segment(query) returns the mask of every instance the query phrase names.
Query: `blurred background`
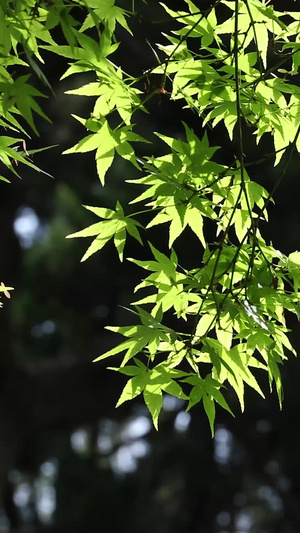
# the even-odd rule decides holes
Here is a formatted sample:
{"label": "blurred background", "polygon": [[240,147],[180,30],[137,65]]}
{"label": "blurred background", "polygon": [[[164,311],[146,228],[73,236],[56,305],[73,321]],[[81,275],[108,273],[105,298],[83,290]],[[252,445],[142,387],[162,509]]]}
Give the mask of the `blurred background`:
{"label": "blurred background", "polygon": [[[248,390],[246,396],[246,411],[242,415],[234,401],[236,418],[218,410],[215,439],[211,439],[208,422],[201,406],[186,414],[183,401],[166,396],[158,433],[154,430],[146,409],[138,400],[114,409],[125,379],[106,369],[103,363],[91,364],[93,359],[114,345],[116,337],[104,329],[104,325],[124,325],[132,322],[132,316],[124,310],[132,298],[132,289],[142,273],[131,263],[120,264],[111,243],[83,264],[80,259],[88,245],[88,240],[66,240],[65,236],[96,221],[95,216],[82,208],[82,204],[114,207],[117,199],[128,209],[132,186],[125,185],[124,180],[137,177],[136,170],[121,159],[116,160],[108,175],[106,188],[102,188],[97,177],[92,154],[62,156],[61,152],[74,144],[84,135],[84,130],[70,115],[88,116],[94,100],[66,95],[66,91],[94,78],[59,80],[67,64],[44,52],[45,72],[56,94],[42,104],[53,124],[37,121],[40,136],[27,143],[28,150],[58,143],[59,147],[35,156],[33,161],[55,178],[19,168],[23,180],[13,179],[11,184],[1,183],[0,280],[16,288],[0,313],[1,356],[0,361],[0,533],[91,533],[138,532],[177,533],[300,533],[300,362],[291,357],[282,370],[285,395],[283,411],[280,411],[275,393],[266,394],[266,401]],[[135,76],[156,64],[156,58],[146,41],[162,42],[161,32],[170,30],[167,24],[151,24],[150,20],[165,20],[164,12],[156,1],[149,0],[148,5],[139,3],[139,16],[130,21],[135,38],[119,28],[117,36],[122,44],[113,61]],[[275,197],[276,204],[270,208],[270,223],[261,232],[285,254],[300,249],[299,159],[296,155]],[[201,120],[164,95],[155,95],[147,104],[148,114],[135,114],[138,131],[155,143],[146,147],[149,155],[162,153],[165,147],[156,140],[153,131],[183,137],[183,119],[202,137]],[[176,246],[187,267],[201,264],[201,250],[196,251],[192,235],[186,235]],[[232,159],[232,150],[222,125],[209,133],[211,144],[222,146],[218,154],[220,160]],[[271,160],[254,178],[269,190],[283,167],[274,170]],[[160,228],[151,232],[152,241],[164,251],[166,233]],[[128,242],[126,252],[129,257],[142,257],[145,253],[138,243]],[[289,319],[292,340],[299,352],[300,339],[298,322]],[[249,161],[255,157],[255,146],[249,131],[246,144]],[[260,156],[272,150],[270,139],[260,142]],[[299,9],[299,1],[285,2],[285,9]],[[46,90],[33,75],[32,81],[42,92]],[[182,2],[173,1],[172,8],[182,7]],[[268,382],[260,380],[264,390],[268,392]],[[210,3],[198,1],[201,8]]]}

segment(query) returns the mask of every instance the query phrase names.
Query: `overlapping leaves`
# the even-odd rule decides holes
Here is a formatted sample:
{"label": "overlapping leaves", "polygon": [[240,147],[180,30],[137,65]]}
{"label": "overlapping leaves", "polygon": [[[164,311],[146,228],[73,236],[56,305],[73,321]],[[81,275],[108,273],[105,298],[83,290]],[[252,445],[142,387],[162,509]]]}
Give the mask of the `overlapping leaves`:
{"label": "overlapping leaves", "polygon": [[[226,386],[235,389],[242,411],[244,407],[245,384],[264,396],[258,379],[260,370],[268,373],[271,388],[275,384],[280,404],[282,400],[282,388],[279,367],[289,352],[295,353],[286,333],[285,310],[298,315],[300,277],[299,252],[286,257],[264,241],[259,230],[260,220],[267,220],[267,207],[271,197],[264,188],[253,180],[243,161],[235,157],[230,167],[215,160],[216,147],[209,143],[207,131],[201,138],[184,124],[186,140],[156,134],[170,149],[164,155],[137,160],[133,153],[131,162],[142,169],[144,176],[127,182],[144,187],[144,191],[132,200],[131,204],[139,203],[150,218],[147,227],[148,233],[155,225],[168,224],[170,256],[162,253],[150,242],[152,258],[148,260],[130,259],[147,273],[134,290],[147,292],[133,303],[134,314],[142,324],[109,329],[124,336],[125,340],[96,359],[101,360],[124,353],[120,367],[115,369],[130,377],[117,405],[143,394],[156,428],[164,391],[188,401],[187,409],[202,402],[213,434],[216,404],[231,413],[226,397]],[[271,29],[276,37],[290,44],[296,31],[296,24],[290,29],[273,11],[255,0],[240,3],[240,29],[238,35],[234,34],[236,15],[233,2],[225,2],[234,13],[224,23],[218,24],[214,8],[203,14],[191,1],[186,1],[189,12],[175,13],[165,5],[166,12],[184,27],[167,36],[170,44],[160,46],[167,59],[153,70],[168,77],[172,82],[171,99],[182,100],[202,117],[202,124],[212,128],[223,121],[231,139],[236,135],[235,125],[242,120],[251,127],[258,140],[267,132],[273,135],[276,150],[275,163],[279,163],[290,142],[298,146],[296,121],[299,114],[298,89],[273,76],[273,69],[268,72],[267,51]],[[92,132],[68,152],[100,150],[103,158],[99,163],[98,173],[102,182],[112,162],[115,150],[120,156],[121,137],[117,137],[118,132],[134,135],[130,116],[142,106],[137,92],[132,92],[130,77],[114,72],[111,85],[103,65],[98,81],[75,90],[75,94],[89,95],[97,98],[92,117],[84,123]],[[119,208],[114,212],[102,209],[98,214],[106,220],[72,236],[97,236],[84,258],[103,246],[116,233],[129,231],[138,226],[131,216],[120,215]],[[188,231],[192,231],[197,238],[203,255],[193,269],[187,271],[179,260],[172,245]],[[201,58],[189,50],[187,37],[198,38],[204,52]],[[209,243],[206,232],[206,220],[216,224],[216,243]],[[178,323],[177,331],[164,325],[173,315],[186,323],[184,328]],[[122,120],[114,131],[110,126],[110,116],[117,109]],[[239,85],[237,89],[235,60],[239,62]],[[255,53],[248,48],[255,43]],[[237,105],[237,90],[239,94],[239,109]],[[230,45],[226,35],[231,35]],[[290,124],[287,134],[285,124]]]}
{"label": "overlapping leaves", "polygon": [[[88,0],[41,2],[19,0],[0,4],[0,91],[0,126],[11,131],[0,138],[0,161],[14,173],[19,162],[35,168],[22,138],[27,134],[22,118],[36,132],[34,114],[45,117],[39,102],[44,93],[34,88],[27,74],[15,77],[8,68],[12,66],[33,70],[49,91],[49,85],[42,71],[44,49],[70,61],[62,78],[78,75],[78,85],[66,93],[93,98],[92,111],[86,119],[73,115],[87,129],[84,137],[65,154],[94,152],[98,176],[104,186],[116,156],[130,162],[143,175],[134,180],[129,173],[125,179],[133,191],[140,185],[144,191],[132,198],[131,205],[138,203],[140,211],[135,215],[125,214],[118,200],[115,209],[85,206],[101,221],[74,233],[69,237],[94,237],[82,260],[86,259],[112,240],[122,261],[127,234],[141,242],[139,214],[146,218],[149,259],[131,259],[144,272],[135,292],[145,291],[133,304],[134,325],[109,328],[126,339],[96,360],[123,355],[118,371],[129,377],[117,405],[143,394],[156,428],[165,392],[188,402],[187,410],[202,402],[213,434],[216,404],[230,413],[226,388],[233,387],[243,410],[245,384],[264,396],[259,381],[260,372],[267,372],[271,387],[275,384],[280,404],[283,398],[279,366],[294,350],[289,341],[285,318],[286,310],[299,316],[300,252],[284,255],[265,242],[260,233],[261,220],[267,221],[267,208],[272,197],[262,186],[264,176],[257,171],[260,156],[251,161],[243,142],[243,129],[250,128],[258,144],[263,135],[273,136],[275,151],[268,158],[278,165],[287,151],[299,150],[300,89],[294,82],[300,63],[299,31],[300,19],[297,13],[277,13],[269,3],[258,0],[225,1],[219,17],[219,2],[203,11],[190,0],[185,0],[185,9],[178,12],[169,5],[161,4],[173,27],[158,47],[164,58],[136,79],[111,61],[119,46],[115,34],[117,25],[130,34],[129,14],[121,2]],[[205,132],[198,136],[186,124],[175,137],[157,134],[167,147],[161,155],[144,157],[136,155],[133,142],[147,142],[138,133],[133,117],[146,110],[148,101],[155,93],[163,93],[172,102],[180,103],[197,115]],[[211,130],[222,123],[232,143],[232,164],[223,164],[212,141]],[[197,244],[194,268],[186,268],[184,254],[178,257],[173,247],[192,232]],[[152,227],[168,224],[168,252],[163,253],[151,241]],[[163,84],[141,97],[141,79],[147,80],[151,73],[160,73]],[[64,43],[55,42],[53,30],[61,27]],[[88,83],[79,76],[87,72],[94,73],[94,79]],[[75,19],[78,7],[85,11],[84,22]]]}

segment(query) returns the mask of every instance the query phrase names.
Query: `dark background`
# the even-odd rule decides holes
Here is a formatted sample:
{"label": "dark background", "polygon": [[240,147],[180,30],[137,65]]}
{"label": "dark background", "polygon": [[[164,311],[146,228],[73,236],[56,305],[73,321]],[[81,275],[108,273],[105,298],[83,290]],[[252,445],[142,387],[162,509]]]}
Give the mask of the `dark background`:
{"label": "dark background", "polygon": [[[105,369],[105,364],[91,364],[93,359],[114,345],[115,337],[103,326],[130,323],[132,317],[123,309],[132,299],[131,292],[141,273],[132,263],[120,264],[111,243],[85,263],[79,262],[88,244],[87,240],[66,240],[65,236],[96,221],[94,216],[82,208],[81,204],[114,207],[118,198],[126,208],[132,191],[123,181],[137,176],[136,169],[117,159],[107,177],[107,185],[103,190],[98,181],[92,154],[60,156],[63,150],[70,147],[84,135],[84,130],[69,114],[87,116],[93,104],[88,99],[64,95],[64,91],[84,83],[76,77],[57,83],[67,64],[44,52],[45,72],[55,92],[43,106],[53,123],[37,121],[40,137],[28,142],[28,149],[54,144],[60,147],[35,156],[34,162],[53,175],[54,179],[23,168],[21,181],[14,179],[10,185],[1,183],[0,238],[1,259],[0,280],[16,288],[0,312],[1,366],[0,411],[0,532],[41,533],[138,532],[177,533],[298,533],[300,529],[300,371],[299,362],[291,357],[282,370],[285,395],[283,411],[279,410],[275,393],[267,394],[265,401],[250,391],[246,395],[246,411],[233,418],[219,410],[217,414],[216,435],[212,441],[204,410],[198,406],[186,415],[184,403],[167,397],[161,417],[159,433],[153,429],[146,409],[137,401],[114,410],[114,406],[125,382],[123,377]],[[135,76],[155,65],[156,59],[145,39],[153,43],[161,41],[160,31],[168,31],[168,25],[151,24],[151,20],[165,19],[164,13],[154,0],[138,6],[139,16],[130,21],[135,38],[120,29],[117,38],[123,43],[113,60]],[[289,253],[300,248],[299,175],[299,155],[295,156],[270,209],[270,224],[261,231],[281,251]],[[200,119],[163,95],[156,95],[146,104],[150,114],[137,114],[136,121],[141,134],[154,139],[153,131],[183,136],[181,120],[185,120],[199,135],[203,135]],[[195,240],[188,236],[178,241],[177,247],[187,266],[196,264]],[[282,168],[273,169],[272,162],[251,176],[270,190]],[[210,133],[210,143],[223,146],[219,158],[233,156],[225,130],[220,126]],[[298,322],[290,320],[291,338],[299,352],[300,343]],[[167,232],[160,228],[150,234],[158,247],[163,247]],[[128,242],[127,256],[141,257],[144,252],[136,243]],[[267,138],[259,144],[260,155],[273,149]],[[246,157],[253,157],[254,143],[249,131]],[[163,145],[156,143],[148,149],[150,154],[162,153]],[[299,9],[299,2],[285,2],[285,9]],[[264,377],[260,382],[267,393],[268,384]],[[172,9],[182,6],[182,2],[172,2]],[[32,83],[41,88],[39,81],[32,76]],[[198,2],[199,7],[209,4]]]}

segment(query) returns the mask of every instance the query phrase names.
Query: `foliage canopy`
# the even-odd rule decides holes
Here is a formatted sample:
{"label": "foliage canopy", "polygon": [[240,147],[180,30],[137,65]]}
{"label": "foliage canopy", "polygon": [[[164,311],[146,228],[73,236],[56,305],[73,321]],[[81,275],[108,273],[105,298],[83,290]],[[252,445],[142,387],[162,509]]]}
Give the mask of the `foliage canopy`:
{"label": "foliage canopy", "polygon": [[[124,336],[122,342],[96,359],[101,360],[123,353],[121,364],[113,369],[129,377],[117,405],[142,394],[157,429],[164,392],[186,400],[188,409],[202,402],[213,434],[216,403],[231,413],[226,388],[234,389],[243,411],[245,383],[264,397],[259,381],[259,371],[267,372],[271,389],[275,383],[280,405],[282,401],[280,366],[288,352],[295,353],[287,335],[286,310],[299,316],[300,252],[296,251],[287,256],[265,241],[260,228],[268,219],[267,209],[295,151],[300,151],[300,88],[293,82],[300,66],[300,13],[276,12],[267,0],[217,0],[209,9],[201,9],[190,0],[183,0],[183,10],[175,11],[163,3],[164,19],[172,29],[162,35],[162,44],[155,45],[153,67],[136,78],[114,62],[114,54],[122,44],[118,39],[120,29],[133,37],[130,21],[139,17],[140,2],[125,9],[116,0],[14,0],[0,0],[0,126],[12,134],[0,136],[1,163],[17,176],[17,162],[38,170],[25,143],[29,127],[37,134],[33,113],[47,119],[37,100],[45,95],[34,87],[24,69],[33,69],[47,89],[49,85],[42,68],[44,49],[68,60],[68,66],[62,78],[92,73],[94,80],[66,92],[93,98],[94,107],[87,119],[74,115],[87,132],[66,154],[94,152],[98,176],[103,187],[115,157],[123,158],[135,167],[134,176],[125,176],[133,204],[140,204],[136,213],[117,202],[115,208],[84,206],[101,220],[69,237],[94,237],[81,261],[102,249],[111,239],[122,262],[126,237],[132,237],[148,250],[148,260],[131,259],[141,270],[142,279],[134,291],[144,293],[133,302],[134,325],[108,328]],[[152,141],[141,136],[139,122],[147,111],[147,103],[155,96],[166,98],[197,116],[204,133],[199,137],[188,124],[183,124],[181,138],[156,134],[166,147],[160,156],[144,156],[141,146]],[[176,241],[192,230],[199,244],[192,269],[185,266],[185,258],[175,252]],[[259,176],[266,161],[283,167],[269,192],[253,178]],[[230,164],[213,143],[214,128],[222,123],[232,149],[232,160]],[[151,227],[168,224],[168,253],[162,253],[151,239]],[[273,137],[274,149],[270,154],[262,153],[259,142],[263,136]],[[257,141],[256,154],[248,153],[245,140],[250,131]],[[136,198],[137,185],[143,190]]]}

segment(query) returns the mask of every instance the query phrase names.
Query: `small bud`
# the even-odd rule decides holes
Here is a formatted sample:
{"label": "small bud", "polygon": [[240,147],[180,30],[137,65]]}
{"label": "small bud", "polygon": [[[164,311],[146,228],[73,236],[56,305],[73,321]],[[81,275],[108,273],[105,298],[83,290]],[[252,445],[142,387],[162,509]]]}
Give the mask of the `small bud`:
{"label": "small bud", "polygon": [[[5,295],[9,300],[10,298],[11,297],[9,292],[6,290],[4,291],[3,291]],[[5,284],[2,282],[1,281],[1,286],[4,287],[5,287]]]}

